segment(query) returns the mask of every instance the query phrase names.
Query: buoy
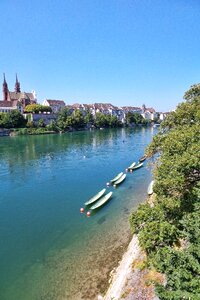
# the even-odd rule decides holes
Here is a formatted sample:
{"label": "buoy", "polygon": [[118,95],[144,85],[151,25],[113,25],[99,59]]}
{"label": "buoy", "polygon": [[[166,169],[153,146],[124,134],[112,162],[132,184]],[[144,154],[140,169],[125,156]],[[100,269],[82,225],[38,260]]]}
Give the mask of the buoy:
{"label": "buoy", "polygon": [[114,185],[113,185],[115,189],[116,187],[115,183]]}
{"label": "buoy", "polygon": [[84,208],[80,208],[80,212],[83,213],[84,212]]}
{"label": "buoy", "polygon": [[110,186],[110,183],[108,182],[105,184],[108,186]]}
{"label": "buoy", "polygon": [[90,217],[91,214],[89,210],[87,213],[88,218],[89,217]]}

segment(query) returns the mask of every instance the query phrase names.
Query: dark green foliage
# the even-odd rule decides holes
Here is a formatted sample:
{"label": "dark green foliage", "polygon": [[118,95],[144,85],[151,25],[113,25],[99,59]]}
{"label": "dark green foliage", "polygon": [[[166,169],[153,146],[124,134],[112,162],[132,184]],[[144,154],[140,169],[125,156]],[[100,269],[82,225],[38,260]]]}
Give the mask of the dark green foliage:
{"label": "dark green foliage", "polygon": [[131,215],[130,220],[131,227],[133,232],[138,234],[141,247],[145,250],[148,255],[148,259],[149,265],[153,265],[156,269],[166,275],[166,286],[157,285],[156,290],[160,300],[165,299],[169,300],[174,299],[200,299],[200,129],[200,84],[191,87],[191,88],[185,95],[186,102],[181,104],[177,107],[176,111],[171,113],[162,124],[159,134],[155,136],[152,142],[147,149],[146,153],[149,157],[157,153],[159,154],[155,168],[154,173],[155,180],[154,191],[156,195],[153,207],[148,204],[141,205],[136,212]]}
{"label": "dark green foliage", "polygon": [[[155,173],[157,178],[157,182],[155,186],[155,191],[158,196],[170,196],[174,198],[181,198],[188,193],[191,188],[199,181],[200,177],[200,153],[199,148],[200,134],[199,125],[194,125],[191,127],[186,126],[171,130],[164,139],[159,139],[160,145],[156,142],[156,146],[162,154],[159,161],[159,167],[157,168]],[[153,142],[155,144],[156,137]]]}
{"label": "dark green foliage", "polygon": [[21,127],[25,126],[26,122],[26,121],[19,111],[18,110],[14,110],[8,113],[0,113],[0,128],[12,128]]}
{"label": "dark green foliage", "polygon": [[145,204],[141,204],[137,210],[131,214],[130,219],[131,228],[133,233],[137,233],[141,232],[141,229],[144,228],[145,224],[156,220],[156,221],[163,220],[165,219],[165,215],[163,210],[158,206],[151,208],[149,204],[147,203],[143,203]]}
{"label": "dark green foliage", "polygon": [[142,124],[146,123],[144,118],[139,113],[135,113],[129,112],[126,115],[126,123],[127,125],[134,124]]}
{"label": "dark green foliage", "polygon": [[38,120],[37,126],[40,127],[45,127],[45,123],[43,119],[42,118]]}
{"label": "dark green foliage", "polygon": [[188,102],[186,102],[179,104],[176,110],[168,115],[166,119],[161,124],[161,129],[165,130],[165,131],[172,128],[174,129],[178,127],[179,126],[187,125],[187,126],[200,125],[200,89],[199,92],[199,96],[192,99]]}
{"label": "dark green foliage", "polygon": [[59,129],[63,131],[67,130],[69,126],[67,122],[67,121],[71,114],[68,108],[63,108],[58,114],[57,121],[56,123]]}
{"label": "dark green foliage", "polygon": [[91,112],[88,110],[86,113],[85,117],[84,118],[86,124],[94,124],[94,118]]}
{"label": "dark green foliage", "polygon": [[157,286],[156,289],[157,294],[159,295],[159,299],[166,300],[199,300],[199,293],[187,292],[182,290],[178,290],[174,291],[175,290],[169,290],[162,286]]}
{"label": "dark green foliage", "polygon": [[95,119],[92,114],[88,111],[84,114],[79,110],[78,109],[71,112],[66,108],[61,111],[58,115],[57,124],[58,128],[63,131],[70,129],[80,129],[86,127],[88,124],[89,126],[93,125],[98,128],[103,127],[103,128],[112,127],[117,127],[121,126],[121,122],[118,120],[116,116],[106,115],[99,113],[96,114]]}
{"label": "dark green foliage", "polygon": [[188,91],[184,94],[184,99],[188,101],[188,102],[191,101],[200,96],[200,83],[198,84],[192,85]]}
{"label": "dark green foliage", "polygon": [[25,128],[17,129],[15,132],[16,135],[34,135],[47,134],[55,132],[51,130],[50,130],[46,127],[28,127],[30,128]]}
{"label": "dark green foliage", "polygon": [[109,123],[106,117],[107,116],[103,114],[99,112],[97,113],[96,114],[94,122],[94,125],[99,128],[102,127],[108,127],[109,125]]}
{"label": "dark green foliage", "polygon": [[95,117],[94,121],[94,125],[98,128],[103,127],[103,128],[112,127],[119,127],[123,125],[121,123],[116,116],[106,115],[102,113],[98,112]]}
{"label": "dark green foliage", "polygon": [[55,121],[51,121],[47,126],[46,124],[46,129],[50,131],[53,131],[58,132],[59,130],[59,129]]}
{"label": "dark green foliage", "polygon": [[69,118],[68,116],[67,122],[68,126],[70,126],[76,129],[79,128],[83,128],[85,126],[85,122],[83,114],[80,110],[75,110]]}
{"label": "dark green foliage", "polygon": [[147,254],[153,251],[157,251],[158,247],[163,247],[169,245],[173,245],[176,241],[177,243],[178,235],[178,230],[176,226],[171,224],[170,223],[166,221],[161,220],[159,221],[149,221],[145,227],[140,231],[139,235],[139,239],[141,247],[146,250]]}

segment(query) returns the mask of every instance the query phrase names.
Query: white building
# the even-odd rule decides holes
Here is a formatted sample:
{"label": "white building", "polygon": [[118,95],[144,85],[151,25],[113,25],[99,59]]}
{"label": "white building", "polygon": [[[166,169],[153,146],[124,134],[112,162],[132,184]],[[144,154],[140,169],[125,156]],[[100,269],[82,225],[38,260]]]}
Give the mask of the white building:
{"label": "white building", "polygon": [[151,107],[152,108],[146,108],[146,107],[144,104],[142,107],[142,111],[141,115],[144,117],[142,118],[153,121],[158,117],[158,115],[155,110],[155,109]]}
{"label": "white building", "polygon": [[159,116],[159,119],[162,121],[166,118],[169,113],[169,112],[162,113],[162,111]]}
{"label": "white building", "polygon": [[61,109],[65,107],[65,102],[62,100],[55,100],[47,99],[43,101],[43,105],[51,107],[53,113],[58,113]]}
{"label": "white building", "polygon": [[157,112],[152,108],[146,108],[143,104],[143,107],[137,107],[129,106],[117,107],[109,103],[100,103],[88,104],[84,104],[74,103],[76,104],[66,106],[72,112],[77,109],[81,111],[83,115],[88,111],[90,111],[93,116],[95,117],[96,113],[102,113],[102,114],[115,116],[123,123],[125,123],[125,120],[127,113],[131,112],[132,113],[137,113],[141,115],[146,119],[154,121],[157,117]]}
{"label": "white building", "polygon": [[23,114],[23,107],[21,103],[19,102],[15,103],[15,105],[13,105],[13,102],[5,101],[0,101],[0,112],[7,113],[8,113],[14,110],[19,110],[21,114],[22,112]]}

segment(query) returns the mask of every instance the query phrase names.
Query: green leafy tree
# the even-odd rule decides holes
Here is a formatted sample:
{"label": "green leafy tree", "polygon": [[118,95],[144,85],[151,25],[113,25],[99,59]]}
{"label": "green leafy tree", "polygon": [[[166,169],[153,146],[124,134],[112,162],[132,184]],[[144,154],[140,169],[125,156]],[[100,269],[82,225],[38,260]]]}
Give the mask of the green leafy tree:
{"label": "green leafy tree", "polygon": [[58,114],[57,121],[57,125],[59,129],[64,131],[67,130],[68,127],[72,125],[71,124],[69,121],[71,117],[71,113],[69,109],[67,108],[63,108]]}
{"label": "green leafy tree", "polygon": [[85,125],[85,120],[82,112],[79,110],[78,109],[73,111],[74,112],[69,111],[69,109],[67,108],[65,108],[59,112],[57,120],[57,125],[60,129],[64,131],[70,129],[68,128],[80,129],[78,128],[83,128]]}
{"label": "green leafy tree", "polygon": [[121,121],[118,120],[117,116],[113,116],[109,114],[106,114],[108,115],[98,112],[95,117],[94,121],[94,125],[98,128],[102,127],[104,128],[113,127],[111,128],[116,127],[121,127],[122,125]]}
{"label": "green leafy tree", "polygon": [[114,126],[114,128],[117,127],[121,127],[122,125],[121,121],[119,120],[118,120],[117,116],[108,115],[110,116],[108,118],[109,126],[113,128]]}
{"label": "green leafy tree", "polygon": [[159,285],[155,288],[160,299],[199,299],[200,293],[200,201],[200,132],[199,128],[200,122],[200,83],[185,93],[186,102],[179,104],[176,110],[170,114],[162,124],[159,134],[154,137],[152,142],[146,150],[146,154],[150,157],[156,154],[157,160],[155,166],[154,175],[155,183],[154,187],[155,197],[153,207],[147,204],[141,205],[138,210],[131,215],[130,222],[133,232],[138,234],[141,247],[146,251],[148,255],[149,265],[153,265],[157,270],[166,274],[166,286]]}
{"label": "green leafy tree", "polygon": [[95,126],[99,128],[102,127],[108,127],[109,125],[108,119],[107,119],[106,115],[103,114],[99,112],[97,113],[96,114],[94,122]]}
{"label": "green leafy tree", "polygon": [[45,127],[45,125],[44,118],[43,120],[42,118],[38,120],[37,125],[39,127]]}
{"label": "green leafy tree", "polygon": [[184,99],[187,101],[191,101],[198,97],[200,97],[200,83],[198,84],[192,85],[188,91],[184,94]]}
{"label": "green leafy tree", "polygon": [[140,245],[141,245],[143,249],[145,249],[147,253],[151,253],[153,251],[157,251],[158,248],[170,245],[173,245],[176,241],[177,243],[178,235],[178,230],[176,226],[169,223],[170,222],[157,220],[158,221],[151,221],[147,222],[148,226],[144,226],[144,228],[140,231],[139,236]]}
{"label": "green leafy tree", "polygon": [[94,118],[92,114],[88,109],[84,118],[84,122],[87,124],[94,124]]}
{"label": "green leafy tree", "polygon": [[84,116],[83,118],[83,113],[81,111],[77,109],[78,110],[75,110],[71,116],[71,119],[72,127],[76,129],[79,128],[83,128],[85,125]]}
{"label": "green leafy tree", "polygon": [[30,121],[27,122],[26,126],[29,128],[34,128],[35,127],[34,122],[30,120]]}
{"label": "green leafy tree", "polygon": [[11,112],[7,113],[0,113],[0,127],[3,128],[13,128],[22,127],[26,125],[26,121],[21,113],[17,110],[12,110]]}
{"label": "green leafy tree", "polygon": [[140,114],[136,113],[128,112],[126,115],[126,124],[130,125],[131,124],[142,124],[144,123],[144,119]]}
{"label": "green leafy tree", "polygon": [[179,104],[176,110],[176,111],[170,113],[167,117],[161,124],[161,129],[166,132],[167,131],[173,128],[174,129],[179,126],[185,126],[183,125],[192,126],[197,123],[199,126],[200,114],[200,97],[196,97],[198,98],[193,99],[193,101]]}
{"label": "green leafy tree", "polygon": [[38,104],[29,104],[31,105],[27,105],[25,108],[24,112],[27,113],[39,113],[48,112],[52,112],[52,111],[51,107]]}
{"label": "green leafy tree", "polygon": [[51,121],[47,126],[46,124],[46,129],[50,131],[53,131],[58,132],[59,130],[59,129],[56,122],[55,121]]}

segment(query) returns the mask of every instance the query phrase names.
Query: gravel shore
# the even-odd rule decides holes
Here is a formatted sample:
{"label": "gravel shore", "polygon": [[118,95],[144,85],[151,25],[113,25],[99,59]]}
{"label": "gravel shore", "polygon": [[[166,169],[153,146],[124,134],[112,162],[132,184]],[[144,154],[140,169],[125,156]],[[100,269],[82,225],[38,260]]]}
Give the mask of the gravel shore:
{"label": "gravel shore", "polygon": [[119,265],[113,275],[110,284],[110,286],[106,294],[103,298],[99,297],[99,299],[108,300],[114,300],[120,299],[122,294],[123,294],[126,283],[127,280],[132,272],[132,266],[133,260],[137,259],[137,258],[140,254],[140,249],[138,239],[136,235],[134,235],[130,243],[126,252],[123,256],[123,257]]}
{"label": "gravel shore", "polygon": [[141,269],[137,267],[137,264],[145,260],[146,256],[144,252],[142,252],[139,246],[138,236],[134,235],[128,247],[126,252],[125,252],[119,265],[112,273],[110,281],[110,286],[105,296],[103,297],[99,295],[97,300],[148,300],[159,300],[159,298],[155,295],[154,284],[147,284],[148,279],[152,279],[160,278],[162,283],[163,278],[160,274],[155,271],[150,270],[145,268]]}

